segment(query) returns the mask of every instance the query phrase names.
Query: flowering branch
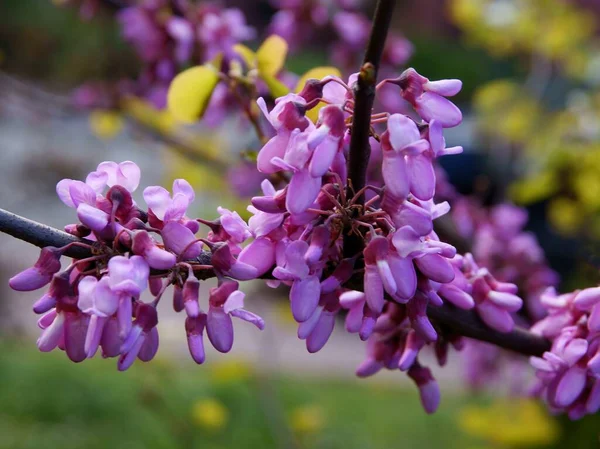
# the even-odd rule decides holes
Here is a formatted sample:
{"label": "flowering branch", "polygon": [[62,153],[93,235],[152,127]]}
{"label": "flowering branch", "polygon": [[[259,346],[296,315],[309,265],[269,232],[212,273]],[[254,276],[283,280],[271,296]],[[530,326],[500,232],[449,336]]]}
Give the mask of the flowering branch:
{"label": "flowering branch", "polygon": [[[489,328],[471,311],[461,310],[448,304],[438,307],[430,306],[427,313],[439,324],[461,335],[495,344],[500,347],[523,354],[540,356],[551,347],[549,342],[545,339],[520,328],[516,328],[511,333],[502,333]],[[0,208],[0,231],[41,248],[49,246],[63,247],[73,243],[83,243],[87,246],[72,245],[65,251],[64,255],[76,259],[83,259],[93,256],[90,248],[94,242],[85,239],[81,239],[62,231],[15,214]],[[204,265],[209,265],[211,254],[204,250],[198,258]],[[202,278],[206,279],[214,277],[215,273],[208,270]]]}

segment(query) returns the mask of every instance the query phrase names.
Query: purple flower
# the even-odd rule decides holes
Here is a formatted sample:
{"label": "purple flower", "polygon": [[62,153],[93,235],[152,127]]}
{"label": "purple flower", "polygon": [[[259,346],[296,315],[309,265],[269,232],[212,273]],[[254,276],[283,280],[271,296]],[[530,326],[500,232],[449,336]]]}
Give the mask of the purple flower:
{"label": "purple flower", "polygon": [[209,304],[209,309],[206,322],[207,334],[214,348],[223,353],[229,352],[233,344],[233,326],[231,318],[233,316],[253,324],[261,330],[264,328],[264,321],[258,316],[244,309],[244,293],[238,290],[238,283],[234,281],[224,281],[220,286],[210,289]]}

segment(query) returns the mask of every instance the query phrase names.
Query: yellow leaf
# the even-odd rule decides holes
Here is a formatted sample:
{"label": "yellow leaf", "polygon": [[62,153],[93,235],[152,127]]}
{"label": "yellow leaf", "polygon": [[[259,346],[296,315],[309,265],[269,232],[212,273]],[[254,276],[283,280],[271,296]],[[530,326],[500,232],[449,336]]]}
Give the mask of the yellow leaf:
{"label": "yellow leaf", "polygon": [[114,111],[95,110],[90,113],[89,120],[90,126],[94,135],[102,139],[110,139],[116,136],[121,131],[123,124],[122,116]]}
{"label": "yellow leaf", "polygon": [[277,74],[282,69],[287,54],[288,48],[287,42],[279,36],[275,35],[271,35],[265,40],[256,53],[256,65],[261,77],[270,75],[273,76]]}
{"label": "yellow leaf", "polygon": [[168,109],[175,118],[183,122],[190,123],[194,122],[202,117],[208,105],[214,89],[219,81],[219,77],[217,71],[211,66],[205,65],[203,66],[197,66],[186,70],[177,75],[172,82],[169,88],[167,97]]}
{"label": "yellow leaf", "polygon": [[237,44],[233,46],[233,51],[239,55],[242,59],[248,68],[251,69],[255,68],[256,54],[249,48],[242,44]]}
{"label": "yellow leaf", "polygon": [[325,66],[321,67],[316,67],[311,69],[301,76],[295,88],[295,92],[298,93],[302,90],[306,82],[310,79],[316,79],[320,80],[327,76],[332,76],[341,77],[341,73],[336,67],[330,66]]}
{"label": "yellow leaf", "polygon": [[269,89],[272,96],[276,98],[283,96],[289,93],[289,88],[285,85],[273,75],[261,74],[261,77]]}

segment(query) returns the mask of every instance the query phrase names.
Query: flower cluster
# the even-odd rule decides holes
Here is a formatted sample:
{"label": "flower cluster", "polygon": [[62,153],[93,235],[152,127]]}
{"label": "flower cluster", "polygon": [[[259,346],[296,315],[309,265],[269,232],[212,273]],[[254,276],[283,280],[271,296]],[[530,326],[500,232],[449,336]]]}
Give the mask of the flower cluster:
{"label": "flower cluster", "polygon": [[[212,224],[218,231],[207,242],[213,253],[204,252],[202,240],[195,237],[201,223],[186,217],[186,211],[195,198],[194,190],[186,180],[174,180],[172,194],[160,186],[148,186],[142,194],[149,210],[141,210],[130,195],[137,189],[140,179],[140,169],[132,161],[119,163],[103,162],[83,181],[64,179],[57,184],[58,197],[68,206],[76,210],[79,223],[66,226],[65,230],[76,237],[87,238],[61,248],[45,247],[35,265],[10,279],[9,284],[14,290],[25,291],[39,289],[49,284],[49,290],[33,305],[34,313],[43,314],[38,323],[43,332],[37,342],[40,351],[50,351],[57,347],[65,351],[70,359],[76,362],[93,357],[101,347],[103,357],[119,357],[118,368],[125,371],[137,358],[143,361],[150,361],[158,351],[157,306],[167,287],[173,284],[173,307],[178,312],[184,310],[187,316],[185,326],[190,352],[196,363],[204,362],[203,334],[205,329],[211,344],[219,351],[228,353],[233,343],[232,316],[247,321],[262,329],[265,325],[260,317],[244,309],[244,293],[238,290],[238,283],[224,276],[237,274],[240,279],[257,277],[257,268],[232,259],[230,251],[240,252],[239,244],[250,235],[246,225],[237,215],[222,211],[222,218]],[[89,249],[90,257],[74,261],[61,272],[60,257],[74,244]],[[204,312],[200,305],[199,279],[213,275],[218,277],[220,283],[209,291],[208,311]],[[141,295],[147,288],[154,297],[152,302],[143,302]]]}
{"label": "flower cluster", "polygon": [[600,288],[590,288],[560,295],[551,287],[541,297],[541,302],[549,311],[548,316],[538,322],[531,328],[533,332],[552,340],[552,348],[540,357],[532,357],[530,361],[535,370],[538,381],[532,392],[546,399],[550,409],[567,412],[571,419],[578,419],[587,414],[595,414],[600,408]]}
{"label": "flower cluster", "polygon": [[[175,76],[184,68],[194,63],[200,63],[211,60],[219,55],[223,57],[222,63],[226,65],[234,57],[233,46],[239,42],[253,39],[256,35],[255,29],[247,24],[242,12],[235,8],[224,9],[214,4],[196,3],[184,1],[158,0],[144,0],[119,10],[116,17],[124,40],[131,44],[143,66],[136,81],[123,80],[114,86],[92,83],[84,85],[75,92],[74,101],[79,106],[88,108],[92,107],[115,108],[124,96],[133,95],[144,99],[159,109],[165,108],[168,88]],[[213,100],[214,115],[219,117],[223,115],[221,109],[227,105],[227,88],[220,86]]]}
{"label": "flower cluster", "polygon": [[[335,0],[334,2],[321,0],[300,1],[296,0],[272,0],[273,4],[278,10],[271,20],[269,31],[285,39],[293,49],[299,47],[315,37],[315,31],[331,27],[335,33],[337,40],[333,42],[331,49],[331,59],[339,67],[351,69],[357,65],[357,54],[361,54],[367,41],[371,26],[371,20],[359,10],[366,3],[361,0]],[[407,39],[398,34],[392,33],[388,37],[384,50],[382,61],[384,72],[403,66],[413,54],[413,46]]]}

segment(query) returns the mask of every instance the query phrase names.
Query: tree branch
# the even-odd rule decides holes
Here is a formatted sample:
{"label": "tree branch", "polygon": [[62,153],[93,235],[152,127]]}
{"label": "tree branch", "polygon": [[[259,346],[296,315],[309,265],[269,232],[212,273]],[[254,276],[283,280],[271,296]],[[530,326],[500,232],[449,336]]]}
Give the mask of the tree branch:
{"label": "tree branch", "polygon": [[369,141],[371,126],[371,116],[375,95],[375,89],[378,69],[383,51],[395,4],[395,0],[378,0],[374,16],[370,35],[362,66],[354,89],[355,99],[348,164],[348,175],[355,193],[363,188],[366,182],[366,173],[370,155],[370,146]]}
{"label": "tree branch", "polygon": [[[347,189],[347,195],[351,197],[366,185],[366,173],[371,153],[369,139],[371,131],[371,116],[376,90],[377,73],[383,51],[395,4],[395,0],[378,0],[374,16],[370,35],[362,66],[359,73],[357,82],[354,88],[354,108],[348,162],[348,171],[349,185]],[[361,238],[355,234],[345,234],[344,239],[344,257],[351,257],[358,253],[362,248],[363,243]],[[359,204],[364,204],[364,194],[358,200]]]}
{"label": "tree branch", "polygon": [[[495,344],[500,347],[526,355],[534,355],[539,356],[550,349],[550,342],[521,328],[517,328],[509,333],[502,333],[492,330],[485,325],[473,311],[461,310],[446,304],[441,307],[428,307],[428,314],[434,321],[460,335]],[[94,245],[92,241],[78,238],[59,230],[25,218],[2,209],[0,209],[0,231],[42,248],[48,246],[62,247],[74,242],[79,242]],[[89,249],[79,246],[72,246],[65,252],[66,256],[78,259],[90,257],[92,253]],[[205,250],[195,262],[205,265],[210,265],[211,253]],[[203,270],[200,279],[206,279],[216,276],[213,270]],[[153,274],[167,273],[159,271],[153,270]]]}

